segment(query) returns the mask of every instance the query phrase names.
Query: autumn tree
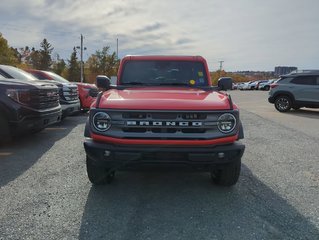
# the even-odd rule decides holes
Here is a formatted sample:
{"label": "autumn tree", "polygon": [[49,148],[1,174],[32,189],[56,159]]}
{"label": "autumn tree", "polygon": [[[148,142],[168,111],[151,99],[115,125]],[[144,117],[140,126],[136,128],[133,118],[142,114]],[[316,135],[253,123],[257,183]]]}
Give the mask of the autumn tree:
{"label": "autumn tree", "polygon": [[76,82],[80,81],[81,76],[80,69],[80,65],[77,56],[76,48],[74,46],[73,51],[70,57],[70,60],[68,60],[68,80]]}
{"label": "autumn tree", "polygon": [[87,62],[88,67],[90,72],[90,82],[94,82],[93,78],[94,78],[98,75],[105,75],[110,77],[116,75],[119,65],[119,60],[118,60],[115,52],[114,52],[110,54],[109,51],[110,48],[111,47],[107,46],[102,48],[102,50],[97,50],[96,53],[91,55]]}
{"label": "autumn tree", "polygon": [[7,40],[3,37],[1,33],[0,34],[0,64],[13,65],[15,65],[20,62],[19,61],[17,54],[17,51],[9,46]]}

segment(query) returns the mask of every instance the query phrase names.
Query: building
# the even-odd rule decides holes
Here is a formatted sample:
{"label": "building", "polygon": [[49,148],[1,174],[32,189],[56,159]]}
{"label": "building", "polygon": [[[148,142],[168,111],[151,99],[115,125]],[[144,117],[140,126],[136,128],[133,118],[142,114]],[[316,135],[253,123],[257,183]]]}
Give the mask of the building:
{"label": "building", "polygon": [[277,76],[279,76],[291,73],[293,71],[297,71],[297,67],[280,66],[279,66],[275,67],[274,75]]}

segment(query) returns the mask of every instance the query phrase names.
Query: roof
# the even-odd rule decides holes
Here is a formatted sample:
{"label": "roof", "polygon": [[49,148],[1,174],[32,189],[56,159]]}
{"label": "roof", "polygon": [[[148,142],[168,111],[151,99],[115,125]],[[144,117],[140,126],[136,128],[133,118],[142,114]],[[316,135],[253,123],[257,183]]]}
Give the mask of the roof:
{"label": "roof", "polygon": [[129,56],[125,56],[122,60],[142,60],[167,60],[184,61],[207,61],[201,56],[188,56],[170,55],[127,55]]}

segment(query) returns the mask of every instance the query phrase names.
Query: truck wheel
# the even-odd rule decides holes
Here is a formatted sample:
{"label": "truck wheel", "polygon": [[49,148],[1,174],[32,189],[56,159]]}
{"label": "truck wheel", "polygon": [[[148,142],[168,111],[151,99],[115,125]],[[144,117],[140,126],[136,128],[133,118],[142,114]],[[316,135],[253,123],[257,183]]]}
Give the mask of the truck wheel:
{"label": "truck wheel", "polygon": [[87,171],[88,177],[91,183],[92,183],[95,185],[103,185],[107,183],[109,184],[110,183],[113,181],[115,174],[115,172],[114,171],[110,173],[109,172],[110,169],[98,166],[96,166],[93,164],[91,159],[87,156],[86,161]]}
{"label": "truck wheel", "polygon": [[264,90],[265,89],[267,91],[271,90],[270,89],[270,86],[265,86]]}
{"label": "truck wheel", "polygon": [[8,121],[4,116],[0,116],[0,144],[4,144],[8,143],[12,141],[12,138],[9,126]]}
{"label": "truck wheel", "polygon": [[292,102],[290,98],[288,96],[284,95],[282,95],[278,96],[275,100],[275,108],[280,112],[286,112],[290,110],[292,106]]}
{"label": "truck wheel", "polygon": [[239,160],[234,163],[226,165],[221,169],[213,170],[211,173],[211,177],[213,182],[218,185],[223,186],[231,186],[237,183],[240,174],[241,168],[241,161]]}

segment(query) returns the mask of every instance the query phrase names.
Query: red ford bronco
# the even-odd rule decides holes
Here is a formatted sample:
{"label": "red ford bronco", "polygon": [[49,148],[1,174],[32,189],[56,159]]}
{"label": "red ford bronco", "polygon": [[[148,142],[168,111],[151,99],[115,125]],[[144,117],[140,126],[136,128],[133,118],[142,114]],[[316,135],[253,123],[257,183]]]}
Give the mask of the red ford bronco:
{"label": "red ford bronco", "polygon": [[220,81],[217,88],[212,86],[208,68],[205,58],[198,56],[126,56],[121,61],[118,73],[116,86],[111,86],[109,77],[103,76],[98,76],[96,82],[97,86],[101,91],[91,109],[85,128],[85,141],[86,161],[89,180],[94,184],[102,184],[109,183],[113,180],[115,171],[135,169],[146,166],[163,165],[170,167],[186,166],[192,169],[211,173],[212,181],[218,185],[229,186],[233,185],[238,181],[241,167],[241,158],[244,152],[245,146],[238,141],[244,137],[242,125],[239,116],[239,111],[229,95],[221,90],[231,89],[233,80],[225,79]]}

